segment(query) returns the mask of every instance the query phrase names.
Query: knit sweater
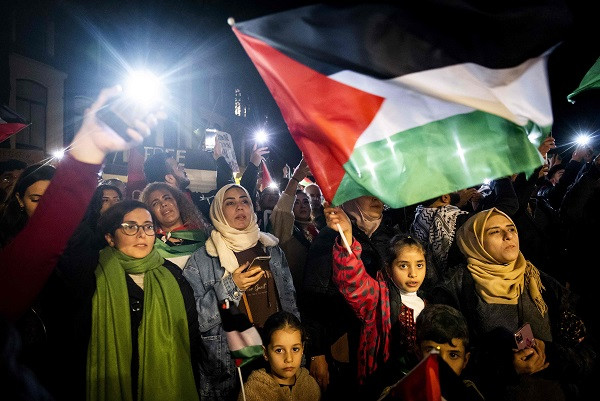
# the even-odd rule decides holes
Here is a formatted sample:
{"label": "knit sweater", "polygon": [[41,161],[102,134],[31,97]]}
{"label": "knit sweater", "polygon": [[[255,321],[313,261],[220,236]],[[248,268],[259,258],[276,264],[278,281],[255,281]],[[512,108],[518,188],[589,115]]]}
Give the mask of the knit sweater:
{"label": "knit sweater", "polygon": [[[307,369],[301,367],[296,374],[296,380],[294,386],[280,386],[270,374],[264,369],[260,369],[252,372],[244,386],[245,393],[247,401],[318,401],[321,397],[320,389],[315,379],[309,373]],[[241,391],[237,401],[243,401]]]}

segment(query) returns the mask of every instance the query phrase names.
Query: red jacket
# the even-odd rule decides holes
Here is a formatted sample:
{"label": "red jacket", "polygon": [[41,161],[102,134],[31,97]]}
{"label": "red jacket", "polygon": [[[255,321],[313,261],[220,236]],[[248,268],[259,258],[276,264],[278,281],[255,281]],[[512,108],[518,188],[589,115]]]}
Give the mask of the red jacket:
{"label": "red jacket", "polygon": [[[379,361],[386,362],[390,356],[391,319],[390,294],[387,282],[381,269],[377,273],[377,279],[373,279],[366,271],[360,258],[362,250],[360,243],[354,237],[351,247],[353,253],[349,255],[347,251],[339,242],[339,238],[333,248],[333,280],[348,303],[362,322],[358,355],[358,377],[362,384],[365,378],[377,370]],[[402,304],[398,317],[403,327],[402,331],[407,338],[403,339],[394,339],[394,341],[402,341],[410,345],[410,349],[414,349],[416,341],[416,330],[414,319],[413,310]]]}

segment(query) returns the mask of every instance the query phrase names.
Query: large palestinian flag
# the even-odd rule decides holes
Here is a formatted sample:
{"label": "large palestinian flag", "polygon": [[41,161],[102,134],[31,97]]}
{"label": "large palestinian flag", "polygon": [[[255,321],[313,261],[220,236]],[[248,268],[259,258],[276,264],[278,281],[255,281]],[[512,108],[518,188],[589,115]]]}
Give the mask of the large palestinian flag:
{"label": "large palestinian flag", "polygon": [[521,1],[514,9],[505,10],[503,5],[485,5],[488,9],[477,9],[457,1],[425,0],[417,2],[402,2],[401,6],[389,4],[373,4],[339,8],[323,5],[308,6],[235,24],[233,30],[276,100],[291,133],[306,159],[326,198],[336,204],[366,194],[375,195],[392,207],[400,207],[517,172],[530,171],[543,163],[536,147],[551,128],[552,118],[546,63],[550,49],[560,41],[571,14],[560,1],[536,2],[532,7]]}

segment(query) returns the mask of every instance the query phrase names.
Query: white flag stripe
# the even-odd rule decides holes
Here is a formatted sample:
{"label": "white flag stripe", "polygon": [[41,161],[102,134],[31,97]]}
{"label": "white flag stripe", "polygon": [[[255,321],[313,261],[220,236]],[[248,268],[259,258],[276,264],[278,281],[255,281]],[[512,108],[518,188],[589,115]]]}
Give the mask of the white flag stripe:
{"label": "white flag stripe", "polygon": [[230,332],[226,333],[227,337],[228,344],[231,351],[237,351],[242,349],[247,346],[261,345],[262,343],[261,338],[258,332],[254,326],[242,332]]}
{"label": "white flag stripe", "polygon": [[494,70],[470,63],[457,65],[411,74],[390,80],[380,80],[351,71],[344,71],[331,75],[330,78],[356,88],[386,98],[381,108],[369,126],[358,140],[355,148],[428,123],[457,115],[479,110],[500,116],[519,125],[526,125],[530,120],[542,126],[552,125],[552,116],[546,67],[546,56],[538,58],[529,60],[519,66],[510,69]]}

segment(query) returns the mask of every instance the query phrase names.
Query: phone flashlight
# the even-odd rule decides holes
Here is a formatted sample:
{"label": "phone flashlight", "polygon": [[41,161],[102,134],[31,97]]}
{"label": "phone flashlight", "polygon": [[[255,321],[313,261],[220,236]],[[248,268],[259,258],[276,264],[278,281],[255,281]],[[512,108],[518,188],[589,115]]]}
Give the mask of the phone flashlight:
{"label": "phone flashlight", "polygon": [[205,134],[204,147],[206,151],[213,151],[216,144],[216,138],[217,130],[215,129],[205,129]]}
{"label": "phone flashlight", "polygon": [[575,142],[580,146],[585,146],[589,144],[591,140],[591,138],[590,136],[585,134],[581,134],[576,137]]}
{"label": "phone flashlight", "polygon": [[98,118],[105,123],[126,140],[131,140],[126,131],[130,127],[134,127],[135,120],[142,120],[151,112],[158,110],[166,94],[160,79],[153,74],[147,71],[139,71],[131,74],[124,86],[122,94],[103,107],[97,114]]}
{"label": "phone flashlight", "polygon": [[255,136],[255,141],[259,144],[263,144],[267,142],[268,136],[267,132],[265,130],[261,129],[256,132],[254,136]]}

